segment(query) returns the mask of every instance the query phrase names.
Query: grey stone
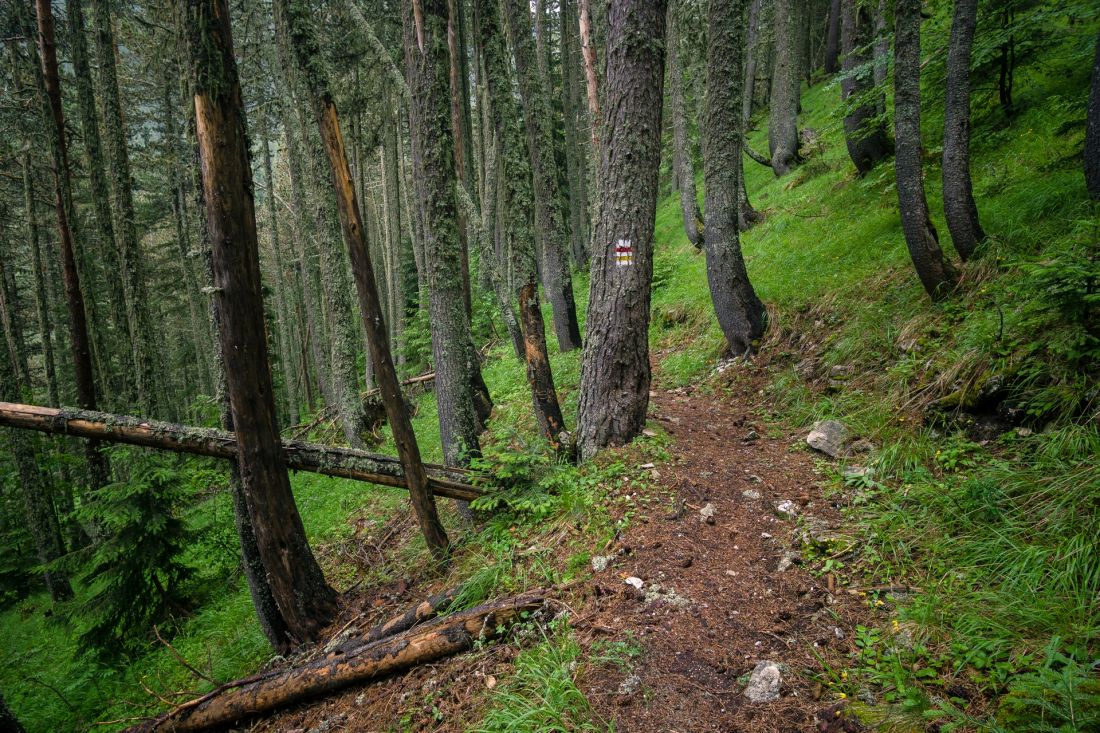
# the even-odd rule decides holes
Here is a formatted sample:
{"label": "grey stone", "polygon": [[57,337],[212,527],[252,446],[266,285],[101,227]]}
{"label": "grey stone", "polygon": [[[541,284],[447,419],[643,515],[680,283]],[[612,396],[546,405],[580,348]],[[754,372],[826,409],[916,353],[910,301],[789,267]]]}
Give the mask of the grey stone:
{"label": "grey stone", "polygon": [[802,558],[801,554],[793,551],[785,552],[777,564],[777,572],[784,572],[789,569],[792,565],[802,563]]}
{"label": "grey stone", "polygon": [[746,698],[755,703],[773,702],[779,699],[782,677],[780,666],[776,662],[764,660],[757,663],[751,674],[748,684],[743,694]]}
{"label": "grey stone", "polygon": [[631,674],[620,684],[618,692],[622,695],[630,695],[637,691],[641,686],[641,678],[636,674]]}
{"label": "grey stone", "polygon": [[790,519],[797,517],[799,512],[798,507],[795,503],[789,500],[781,500],[783,501],[776,502],[774,506],[776,512],[781,518]]}
{"label": "grey stone", "polygon": [[716,506],[712,503],[708,503],[699,510],[700,517],[700,521],[709,524],[713,524],[715,520],[714,520],[717,510]]}
{"label": "grey stone", "polygon": [[807,444],[812,448],[832,457],[838,457],[848,436],[848,430],[844,424],[835,420],[828,420],[815,423],[806,438]]}
{"label": "grey stone", "polygon": [[615,558],[614,554],[609,556],[593,556],[591,559],[591,567],[594,572],[603,572]]}
{"label": "grey stone", "polygon": [[757,500],[761,499],[761,493],[754,490],[750,489],[742,492],[742,496],[747,499],[752,500]]}

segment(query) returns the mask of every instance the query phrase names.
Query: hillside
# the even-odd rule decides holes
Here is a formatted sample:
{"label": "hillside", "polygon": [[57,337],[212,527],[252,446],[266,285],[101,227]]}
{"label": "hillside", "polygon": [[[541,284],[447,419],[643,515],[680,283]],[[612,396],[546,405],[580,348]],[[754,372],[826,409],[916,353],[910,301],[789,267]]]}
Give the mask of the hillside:
{"label": "hillside", "polygon": [[[658,210],[650,342],[656,371],[646,435],[578,467],[559,461],[538,437],[522,366],[499,333],[485,359],[484,376],[496,404],[478,467],[496,476],[504,489],[473,505],[484,512],[472,528],[442,504],[445,524],[456,541],[452,565],[437,571],[403,493],[300,472],[291,480],[310,540],[330,581],[346,596],[330,635],[370,625],[443,589],[463,586],[459,608],[534,588],[552,588],[554,619],[530,618],[504,642],[261,720],[248,730],[659,731],[683,720],[693,730],[810,730],[817,713],[828,730],[1086,731],[1100,725],[1097,661],[1100,636],[1100,343],[1096,331],[1100,219],[1081,178],[1081,90],[1088,87],[1087,49],[1067,45],[1056,55],[1017,70],[1016,114],[1008,119],[991,99],[975,105],[972,167],[975,193],[990,238],[979,257],[964,265],[958,293],[932,305],[912,271],[900,228],[892,162],[857,178],[845,150],[838,81],[818,79],[803,92],[801,125],[814,132],[802,165],[784,178],[745,158],[748,195],[765,220],[741,236],[750,277],[768,309],[769,329],[752,360],[727,360],[706,284],[705,260],[684,237],[678,197],[663,178]],[[65,622],[43,613],[49,598],[36,594],[0,614],[0,688],[29,731],[116,730],[235,678],[279,665],[254,622],[250,598],[239,570],[224,470],[194,458],[174,464],[197,501],[184,517],[195,538],[184,556],[206,594],[170,640],[136,650],[121,666],[82,657]],[[943,113],[932,100],[924,113],[925,179],[932,216],[948,251],[938,171]],[[550,350],[566,426],[575,426],[581,353]],[[763,658],[783,662],[782,699],[756,708],[742,698],[751,673]],[[821,419],[844,422],[856,447],[835,459],[809,449],[803,438]],[[434,394],[419,396],[414,426],[428,461],[442,458]],[[767,150],[766,120],[755,119],[749,145]],[[589,282],[579,273],[573,278],[583,325]],[[487,295],[474,318],[486,336],[492,305]],[[638,576],[650,591],[634,595],[626,576]],[[312,437],[331,439],[339,429],[322,423]],[[119,449],[119,460],[142,461],[137,449]],[[940,28],[930,30],[929,49],[944,38]],[[698,513],[710,503],[714,522]]]}

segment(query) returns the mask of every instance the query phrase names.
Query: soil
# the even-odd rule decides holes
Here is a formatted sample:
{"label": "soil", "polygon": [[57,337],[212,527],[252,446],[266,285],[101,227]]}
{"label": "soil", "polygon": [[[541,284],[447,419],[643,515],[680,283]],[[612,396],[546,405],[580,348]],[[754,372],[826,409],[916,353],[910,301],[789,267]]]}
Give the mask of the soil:
{"label": "soil", "polygon": [[[638,464],[638,474],[648,474],[646,494],[630,487],[614,502],[616,519],[630,511],[630,520],[608,547],[593,549],[593,555],[614,556],[607,567],[561,593],[559,606],[572,610],[571,624],[584,648],[620,641],[636,652],[626,667],[584,665],[577,682],[592,704],[596,717],[620,733],[655,733],[844,731],[860,729],[819,681],[823,662],[842,669],[854,648],[854,626],[870,616],[865,598],[836,586],[832,576],[813,574],[789,553],[801,550],[802,526],[809,520],[824,528],[840,526],[840,511],[824,495],[815,462],[824,458],[805,447],[804,430],[793,431],[767,419],[762,389],[767,381],[767,366],[734,364],[699,388],[654,388],[650,402],[650,424],[669,435],[669,460]],[[283,712],[239,729],[251,731],[466,731],[479,721],[486,690],[508,679],[518,645],[498,644]],[[439,590],[441,584],[407,579],[350,595],[344,614],[332,628],[332,637],[346,627],[365,629]],[[764,659],[782,665],[780,698],[771,702],[751,702],[743,693],[753,668]],[[387,539],[364,537],[364,559],[375,562],[416,528],[409,516],[381,528]],[[641,579],[641,591],[624,582],[627,577]],[[785,554],[794,563],[780,571]]]}

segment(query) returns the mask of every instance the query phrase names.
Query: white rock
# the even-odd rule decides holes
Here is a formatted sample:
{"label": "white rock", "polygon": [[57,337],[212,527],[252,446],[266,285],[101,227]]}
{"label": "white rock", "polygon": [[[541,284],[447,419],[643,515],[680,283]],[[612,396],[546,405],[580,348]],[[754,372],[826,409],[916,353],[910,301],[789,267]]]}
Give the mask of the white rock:
{"label": "white rock", "polygon": [[628,577],[624,580],[625,583],[634,587],[640,591],[645,583],[641,579],[637,577],[632,576]]}
{"label": "white rock", "polygon": [[790,500],[783,500],[775,503],[775,509],[778,514],[785,518],[792,519],[798,515],[798,506]]}
{"label": "white rock", "polygon": [[754,703],[772,702],[779,699],[782,680],[781,670],[777,663],[767,660],[758,662],[752,673],[748,684],[744,692],[744,696]]}
{"label": "white rock", "polygon": [[762,498],[760,492],[750,489],[742,492],[742,496],[747,499],[752,500],[758,500]]}
{"label": "white rock", "polygon": [[591,567],[594,572],[601,572],[607,569],[607,568],[615,558],[614,554],[609,556],[593,556],[591,559]]}
{"label": "white rock", "polygon": [[712,503],[708,503],[699,510],[701,522],[713,523],[715,514],[716,514],[717,510],[716,506]]}
{"label": "white rock", "polygon": [[815,422],[806,438],[807,444],[812,448],[832,457],[837,457],[848,437],[847,427],[841,422],[834,420]]}

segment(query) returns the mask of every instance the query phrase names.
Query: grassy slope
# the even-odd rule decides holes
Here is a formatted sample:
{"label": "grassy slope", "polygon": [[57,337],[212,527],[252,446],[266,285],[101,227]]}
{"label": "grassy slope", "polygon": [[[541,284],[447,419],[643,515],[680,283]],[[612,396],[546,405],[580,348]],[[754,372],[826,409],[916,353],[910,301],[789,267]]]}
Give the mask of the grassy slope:
{"label": "grassy slope", "polygon": [[[824,416],[841,417],[880,444],[876,474],[860,483],[864,502],[852,517],[868,536],[867,551],[847,571],[880,579],[917,578],[927,589],[899,617],[921,640],[911,651],[898,652],[878,630],[868,630],[865,654],[853,661],[853,675],[831,680],[836,691],[854,695],[862,685],[917,712],[945,693],[941,678],[963,675],[993,696],[1009,691],[1023,718],[1034,717],[1028,690],[1061,685],[1080,690],[1081,661],[1096,653],[1097,469],[1081,459],[1098,446],[1095,430],[1055,418],[1047,431],[985,447],[919,425],[923,405],[993,371],[1037,371],[1019,398],[1068,410],[1083,388],[1050,347],[1072,339],[1074,332],[1041,309],[1026,264],[1068,256],[1094,240],[1079,167],[1081,131],[1053,132],[1080,112],[1067,105],[1084,87],[1085,63],[1075,70],[1026,71],[1018,81],[1020,115],[1006,124],[995,110],[978,108],[974,152],[975,190],[992,243],[982,261],[968,269],[961,295],[941,307],[929,305],[911,271],[896,215],[890,164],[859,180],[853,176],[841,136],[836,83],[815,85],[804,97],[804,124],[819,131],[824,148],[796,173],[777,182],[768,170],[746,160],[750,197],[769,219],[743,238],[750,274],[781,335],[810,334],[798,348],[770,339],[768,348],[812,351],[824,365],[852,364],[859,376],[841,393],[812,393],[788,368],[776,377],[777,411],[799,424]],[[0,653],[8,662],[0,672],[0,687],[31,730],[66,730],[76,723],[135,714],[132,700],[148,705],[138,681],[160,691],[197,687],[165,650],[157,648],[124,671],[99,670],[73,659],[74,646],[62,624],[42,617],[43,597],[35,597],[0,616]],[[619,479],[613,466],[575,471],[538,465],[542,485],[563,488],[564,495],[540,505],[541,513],[503,516],[463,542],[448,581],[474,577],[483,593],[562,579],[552,562],[513,564],[515,549],[532,547],[567,525],[583,527],[571,540],[569,574],[586,565],[585,550],[610,529],[599,505],[602,484]],[[710,311],[703,258],[692,251],[682,233],[676,197],[666,196],[658,207],[652,344],[662,349],[661,380],[681,385],[703,378],[721,354],[722,339]],[[238,578],[191,619],[173,642],[182,654],[224,679],[250,672],[270,654],[253,622],[247,593]],[[399,494],[301,474],[293,481],[308,530],[339,587],[351,584],[350,570],[326,546],[347,535],[352,512],[383,519],[402,501]],[[530,471],[532,459],[506,458],[531,452],[534,429],[522,369],[501,345],[487,362],[486,377],[497,403],[491,454],[517,472]],[[537,672],[521,676],[493,699],[485,730],[507,729],[525,706],[544,709],[535,719],[553,719],[555,705],[582,706],[564,678],[540,701]],[[944,240],[937,167],[939,111],[931,101],[926,112],[927,184],[933,216]],[[580,355],[553,353],[552,360],[568,423],[574,423]],[[440,457],[433,399],[428,394],[414,423],[429,459]],[[414,541],[400,556],[404,567],[386,572],[416,571],[427,563],[423,547]],[[577,655],[564,631],[545,640],[547,657]],[[764,130],[751,135],[753,147],[767,149]],[[578,277],[577,292],[582,313],[587,283]],[[918,678],[919,667],[936,669],[932,680]],[[908,338],[920,346],[904,352],[897,345]],[[1069,695],[1047,700],[1058,709]]]}

